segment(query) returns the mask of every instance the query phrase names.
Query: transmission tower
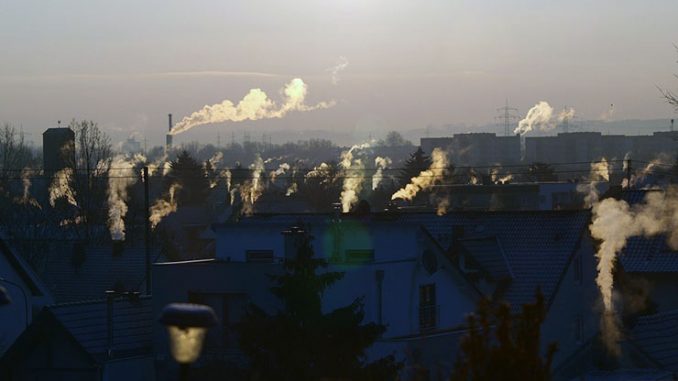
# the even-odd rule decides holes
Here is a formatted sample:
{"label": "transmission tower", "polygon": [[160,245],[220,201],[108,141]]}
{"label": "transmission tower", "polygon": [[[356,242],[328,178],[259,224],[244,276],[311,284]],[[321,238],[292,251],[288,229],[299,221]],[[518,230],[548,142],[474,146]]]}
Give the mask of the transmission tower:
{"label": "transmission tower", "polygon": [[512,135],[511,127],[513,123],[517,121],[519,118],[517,115],[518,109],[509,106],[508,99],[506,99],[505,106],[497,109],[500,114],[496,116],[496,119],[500,120],[504,127],[504,135],[508,136]]}

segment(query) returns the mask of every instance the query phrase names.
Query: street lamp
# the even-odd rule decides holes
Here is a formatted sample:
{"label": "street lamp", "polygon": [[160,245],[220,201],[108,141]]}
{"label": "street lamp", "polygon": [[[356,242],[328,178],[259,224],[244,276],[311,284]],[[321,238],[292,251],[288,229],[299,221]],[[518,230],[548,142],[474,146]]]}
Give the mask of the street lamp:
{"label": "street lamp", "polygon": [[180,364],[182,379],[187,379],[188,371],[190,364],[196,361],[200,354],[205,336],[208,329],[216,324],[217,320],[214,312],[211,307],[205,305],[186,303],[173,303],[164,307],[159,321],[167,327],[169,336],[171,353],[174,359]]}

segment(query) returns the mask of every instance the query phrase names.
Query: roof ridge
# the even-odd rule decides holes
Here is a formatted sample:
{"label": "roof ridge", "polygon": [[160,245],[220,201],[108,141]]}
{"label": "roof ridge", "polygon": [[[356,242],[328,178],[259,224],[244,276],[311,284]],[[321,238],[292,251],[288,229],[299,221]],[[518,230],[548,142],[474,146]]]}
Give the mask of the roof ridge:
{"label": "roof ridge", "polygon": [[[82,305],[93,304],[104,303],[108,302],[106,296],[101,298],[93,299],[88,299],[75,301],[58,303],[47,305],[44,307],[51,310],[55,308]],[[139,300],[152,300],[152,295],[139,294]],[[120,302],[125,300],[121,298],[126,295],[117,295],[113,302]]]}

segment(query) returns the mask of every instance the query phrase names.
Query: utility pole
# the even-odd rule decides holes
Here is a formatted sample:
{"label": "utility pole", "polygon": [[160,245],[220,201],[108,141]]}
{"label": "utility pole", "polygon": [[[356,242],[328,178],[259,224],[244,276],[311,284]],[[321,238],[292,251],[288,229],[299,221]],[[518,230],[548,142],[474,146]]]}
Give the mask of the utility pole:
{"label": "utility pole", "polygon": [[518,113],[518,108],[513,108],[509,106],[508,99],[506,99],[505,106],[497,109],[497,112],[500,112],[500,115],[496,116],[496,119],[500,120],[504,127],[504,136],[511,136],[512,134],[511,128],[512,122],[518,121],[518,116],[513,113]]}
{"label": "utility pole", "polygon": [[149,195],[149,171],[147,165],[143,169],[144,193],[144,200],[145,222],[145,241],[146,283],[146,295],[152,295],[151,289],[152,285],[151,276],[151,262],[150,239],[150,218]]}

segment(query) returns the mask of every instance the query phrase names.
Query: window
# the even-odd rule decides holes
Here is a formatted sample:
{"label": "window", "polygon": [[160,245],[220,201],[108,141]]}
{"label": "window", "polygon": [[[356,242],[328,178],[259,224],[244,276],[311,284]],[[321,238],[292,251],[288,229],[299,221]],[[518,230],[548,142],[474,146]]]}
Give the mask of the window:
{"label": "window", "polygon": [[268,263],[272,263],[274,259],[273,250],[246,250],[246,262]]}
{"label": "window", "polygon": [[346,250],[345,255],[345,261],[349,263],[366,263],[374,261],[374,250]]}
{"label": "window", "polygon": [[419,291],[419,322],[420,330],[424,331],[427,330],[435,329],[437,325],[438,315],[438,307],[436,303],[436,285],[434,284],[421,285]]}

